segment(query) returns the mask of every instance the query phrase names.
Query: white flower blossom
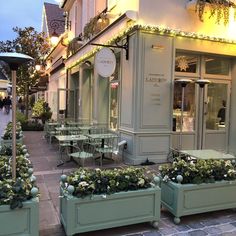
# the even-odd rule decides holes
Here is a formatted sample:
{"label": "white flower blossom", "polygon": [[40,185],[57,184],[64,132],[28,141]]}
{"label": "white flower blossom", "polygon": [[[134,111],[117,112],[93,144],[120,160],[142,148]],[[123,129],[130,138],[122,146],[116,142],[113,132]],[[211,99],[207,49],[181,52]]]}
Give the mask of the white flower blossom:
{"label": "white flower blossom", "polygon": [[169,180],[169,176],[167,175],[165,175],[163,179],[163,182],[168,182]]}
{"label": "white flower blossom", "polygon": [[79,187],[87,187],[89,184],[85,181],[83,181],[79,183]]}
{"label": "white flower blossom", "polygon": [[139,178],[138,185],[143,186],[145,182],[146,181],[142,178]]}

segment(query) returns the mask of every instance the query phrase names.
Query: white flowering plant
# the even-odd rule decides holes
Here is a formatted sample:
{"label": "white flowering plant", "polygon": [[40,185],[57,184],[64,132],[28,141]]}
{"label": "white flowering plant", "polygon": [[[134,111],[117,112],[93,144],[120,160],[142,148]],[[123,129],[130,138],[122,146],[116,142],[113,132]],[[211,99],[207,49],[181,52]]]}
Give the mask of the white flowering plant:
{"label": "white flowering plant", "polygon": [[[12,122],[9,122],[6,127],[2,136],[2,139],[7,140],[13,139],[12,138]],[[16,128],[16,139],[20,139],[23,136],[22,131],[21,124],[18,122],[17,121]]]}
{"label": "white flowering plant", "polygon": [[21,155],[16,157],[16,178],[14,181],[12,178],[12,158],[8,156],[0,156],[0,205],[10,205],[10,209],[20,208],[23,206],[23,202],[32,198],[38,195],[38,191],[35,187],[35,182],[36,178],[32,175],[33,171],[31,161],[23,155]]}
{"label": "white flowering plant", "polygon": [[67,176],[63,184],[62,185],[64,189],[62,190],[66,193],[69,186],[74,186],[73,196],[80,197],[82,198],[89,195],[100,194],[110,194],[123,191],[132,191],[149,188],[152,186],[151,182],[152,182],[151,178],[147,176],[149,172],[144,168],[140,168],[128,167],[130,168],[106,170],[96,169],[87,169],[81,168]]}
{"label": "white flowering plant", "polygon": [[[10,145],[11,146],[7,145],[2,145],[4,146],[0,147],[0,156],[11,156],[12,154],[12,146]],[[19,143],[20,144],[16,144],[16,155],[18,156],[26,154],[28,152],[25,145],[23,145]]]}
{"label": "white flowering plant", "polygon": [[227,180],[236,180],[236,167],[235,160],[229,161],[231,160],[204,160],[188,161],[181,159],[177,159],[171,164],[165,164],[160,166],[159,169],[162,181],[166,182],[169,181],[178,182],[177,176],[182,176],[183,178],[181,184],[186,184],[193,183],[191,184],[211,183],[216,181]]}

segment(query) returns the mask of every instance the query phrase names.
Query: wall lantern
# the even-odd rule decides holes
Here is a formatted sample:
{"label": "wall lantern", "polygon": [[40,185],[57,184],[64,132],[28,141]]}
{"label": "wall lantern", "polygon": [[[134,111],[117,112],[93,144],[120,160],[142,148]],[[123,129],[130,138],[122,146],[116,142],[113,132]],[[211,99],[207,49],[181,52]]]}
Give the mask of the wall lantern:
{"label": "wall lantern", "polygon": [[50,39],[52,45],[56,45],[58,43],[59,39],[59,34],[57,33],[60,28],[65,27],[66,30],[71,29],[71,21],[65,20],[64,20],[55,19],[50,21],[50,26],[53,30],[53,34],[52,32]]}

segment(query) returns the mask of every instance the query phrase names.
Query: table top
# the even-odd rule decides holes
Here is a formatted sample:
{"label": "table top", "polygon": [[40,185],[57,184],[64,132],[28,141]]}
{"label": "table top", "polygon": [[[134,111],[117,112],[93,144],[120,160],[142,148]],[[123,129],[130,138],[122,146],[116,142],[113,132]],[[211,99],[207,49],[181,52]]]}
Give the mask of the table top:
{"label": "table top", "polygon": [[234,155],[228,154],[218,151],[210,149],[203,149],[201,150],[180,150],[180,152],[191,156],[198,159],[203,159],[205,160],[210,159],[221,160],[219,159],[227,160],[236,159],[236,157]]}
{"label": "table top", "polygon": [[63,126],[59,127],[56,127],[55,130],[60,131],[75,131],[80,129],[77,127],[67,126],[61,127]]}
{"label": "table top", "polygon": [[67,142],[65,141],[79,141],[86,140],[89,138],[84,135],[56,135],[55,137],[58,141],[62,142],[63,141]]}
{"label": "table top", "polygon": [[86,136],[93,139],[98,139],[98,138],[102,139],[111,138],[115,138],[119,136],[117,134],[109,133],[101,133],[99,134],[87,134]]}
{"label": "table top", "polygon": [[56,126],[60,125],[60,123],[50,122],[45,124],[48,126]]}
{"label": "table top", "polygon": [[93,126],[79,126],[79,128],[78,126],[79,130],[84,131],[85,130],[89,130],[95,127]]}

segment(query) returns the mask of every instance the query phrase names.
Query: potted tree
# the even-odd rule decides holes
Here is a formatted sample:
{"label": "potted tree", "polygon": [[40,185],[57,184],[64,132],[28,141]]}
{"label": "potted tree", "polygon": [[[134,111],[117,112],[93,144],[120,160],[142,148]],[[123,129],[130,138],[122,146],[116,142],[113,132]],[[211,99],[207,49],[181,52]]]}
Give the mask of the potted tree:
{"label": "potted tree", "polygon": [[52,113],[49,106],[48,105],[43,99],[40,99],[36,101],[33,107],[33,111],[32,116],[33,117],[37,119],[41,119],[42,123],[45,124],[45,121],[49,120],[51,118],[52,114]]}
{"label": "potted tree", "polygon": [[181,159],[177,159],[171,165],[167,164],[159,167],[161,178],[161,201],[163,206],[174,215],[174,222],[178,224],[181,216],[225,209],[234,208],[236,207],[236,174],[235,161],[215,160],[198,160],[195,162]]}
{"label": "potted tree", "polygon": [[160,188],[154,184],[151,183],[151,179],[146,176],[144,169],[132,168],[108,170],[102,170],[98,169],[92,170],[81,168],[67,176],[62,174],[61,179],[60,217],[67,236],[70,236],[76,233],[80,233],[90,231],[103,229],[144,222],[151,222],[154,227],[158,227],[158,222],[160,218]]}

